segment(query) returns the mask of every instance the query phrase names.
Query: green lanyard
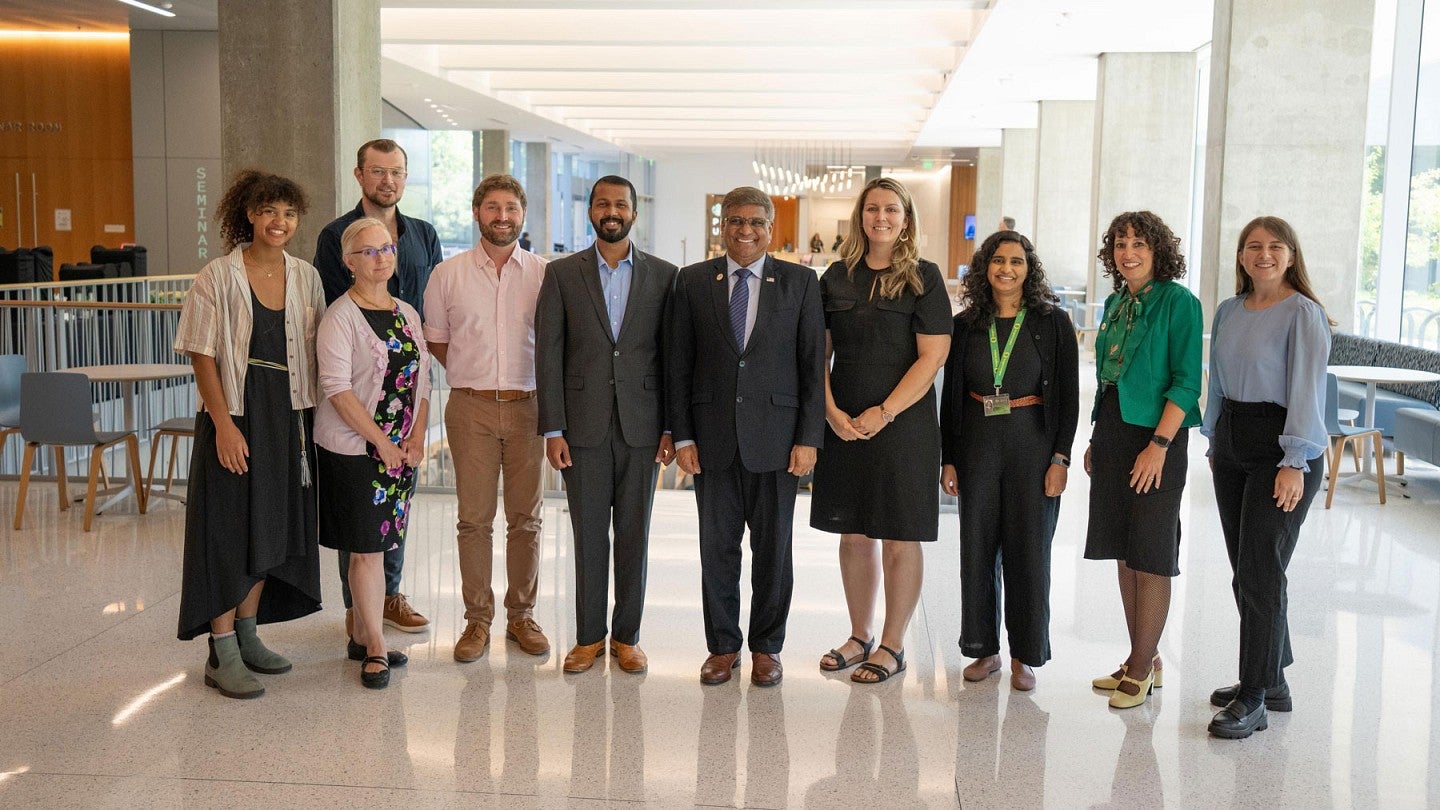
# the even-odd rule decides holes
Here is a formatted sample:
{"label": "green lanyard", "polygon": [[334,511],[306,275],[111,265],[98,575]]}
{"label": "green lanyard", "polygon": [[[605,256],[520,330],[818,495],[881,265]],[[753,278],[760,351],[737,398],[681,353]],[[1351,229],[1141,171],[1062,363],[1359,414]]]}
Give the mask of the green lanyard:
{"label": "green lanyard", "polygon": [[1020,308],[1007,340],[1003,355],[999,349],[996,325],[994,319],[989,327],[989,342],[994,378],[995,393],[999,394],[1012,352],[1026,315],[1026,309]]}

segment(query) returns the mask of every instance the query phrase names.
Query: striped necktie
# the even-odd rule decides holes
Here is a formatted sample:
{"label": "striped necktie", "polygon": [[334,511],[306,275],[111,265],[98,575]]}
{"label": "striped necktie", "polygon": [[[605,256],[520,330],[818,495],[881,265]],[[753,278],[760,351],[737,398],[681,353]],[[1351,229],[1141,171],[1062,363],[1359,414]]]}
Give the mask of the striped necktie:
{"label": "striped necktie", "polygon": [[748,268],[741,267],[734,274],[736,280],[730,298],[730,320],[737,347],[743,352],[746,342],[746,324],[750,291],[749,293],[748,280],[751,274]]}

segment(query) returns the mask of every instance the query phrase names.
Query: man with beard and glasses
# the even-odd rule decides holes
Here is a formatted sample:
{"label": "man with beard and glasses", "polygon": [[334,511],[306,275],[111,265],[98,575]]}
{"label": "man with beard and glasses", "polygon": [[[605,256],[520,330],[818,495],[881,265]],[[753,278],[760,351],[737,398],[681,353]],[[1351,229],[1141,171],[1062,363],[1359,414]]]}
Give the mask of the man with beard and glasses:
{"label": "man with beard and glasses", "polygon": [[[374,218],[385,224],[396,250],[394,261],[395,270],[388,284],[390,294],[412,306],[423,317],[423,296],[432,271],[443,258],[436,231],[429,222],[401,214],[397,207],[404,194],[407,172],[407,154],[398,143],[390,139],[376,139],[363,144],[358,150],[354,175],[361,188],[362,197],[354,209],[329,223],[318,236],[314,263],[322,282],[327,305],[344,296],[354,280],[342,256],[341,236],[352,223],[364,217]],[[403,569],[404,549],[403,544],[384,552],[385,594],[383,624],[407,633],[420,633],[429,628],[429,620],[414,610],[400,590]],[[352,595],[349,586],[349,552],[341,550],[338,555],[347,634],[353,641]]]}
{"label": "man with beard and glasses", "polygon": [[659,466],[673,459],[673,444],[665,429],[663,358],[667,305],[677,267],[634,247],[629,236],[637,215],[636,191],[630,181],[617,175],[598,179],[590,193],[589,218],[598,237],[593,247],[548,264],[536,312],[536,363],[540,430],[544,432],[548,462],[564,476],[575,539],[577,639],[563,666],[565,672],[586,672],[604,651],[613,522],[615,598],[609,625],[610,653],[626,672],[644,672],[648,665],[644,652],[637,646],[645,592],[649,524]]}
{"label": "man with beard and glasses", "polygon": [[533,617],[538,581],[544,442],[539,433],[535,392],[535,308],[545,271],[545,260],[515,244],[525,220],[526,194],[514,176],[498,174],[485,177],[474,193],[472,210],[482,237],[478,245],[439,264],[426,291],[425,337],[432,356],[445,367],[451,391],[444,417],[454,463],[458,505],[457,537],[466,626],[453,651],[457,662],[475,661],[486,653],[495,609],[491,580],[493,523],[498,506],[497,489],[503,474],[506,527],[506,637],[532,656],[548,654],[550,643]]}

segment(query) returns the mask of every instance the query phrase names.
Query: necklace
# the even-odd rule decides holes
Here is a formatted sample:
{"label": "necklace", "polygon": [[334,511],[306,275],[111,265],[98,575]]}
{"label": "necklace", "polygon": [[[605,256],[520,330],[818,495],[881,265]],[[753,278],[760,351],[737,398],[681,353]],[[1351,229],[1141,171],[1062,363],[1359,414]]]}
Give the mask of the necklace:
{"label": "necklace", "polygon": [[382,306],[372,301],[357,290],[356,288],[352,287],[349,292],[355,298],[367,305],[372,309],[379,310],[388,310],[393,309],[393,297],[387,296],[390,297],[390,304]]}
{"label": "necklace", "polygon": [[247,255],[242,254],[245,263],[247,267],[261,273],[262,271],[267,279],[273,278],[277,271],[283,271],[284,265],[283,261],[267,269],[267,268]]}

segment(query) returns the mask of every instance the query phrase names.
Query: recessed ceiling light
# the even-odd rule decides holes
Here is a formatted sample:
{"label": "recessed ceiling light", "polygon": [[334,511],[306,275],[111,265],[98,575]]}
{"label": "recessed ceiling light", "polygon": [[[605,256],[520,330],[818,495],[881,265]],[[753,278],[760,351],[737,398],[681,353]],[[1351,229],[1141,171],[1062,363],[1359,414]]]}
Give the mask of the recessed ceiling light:
{"label": "recessed ceiling light", "polygon": [[163,8],[158,7],[136,0],[120,0],[118,1],[130,6],[154,13],[161,16],[170,17],[176,17],[174,13]]}

